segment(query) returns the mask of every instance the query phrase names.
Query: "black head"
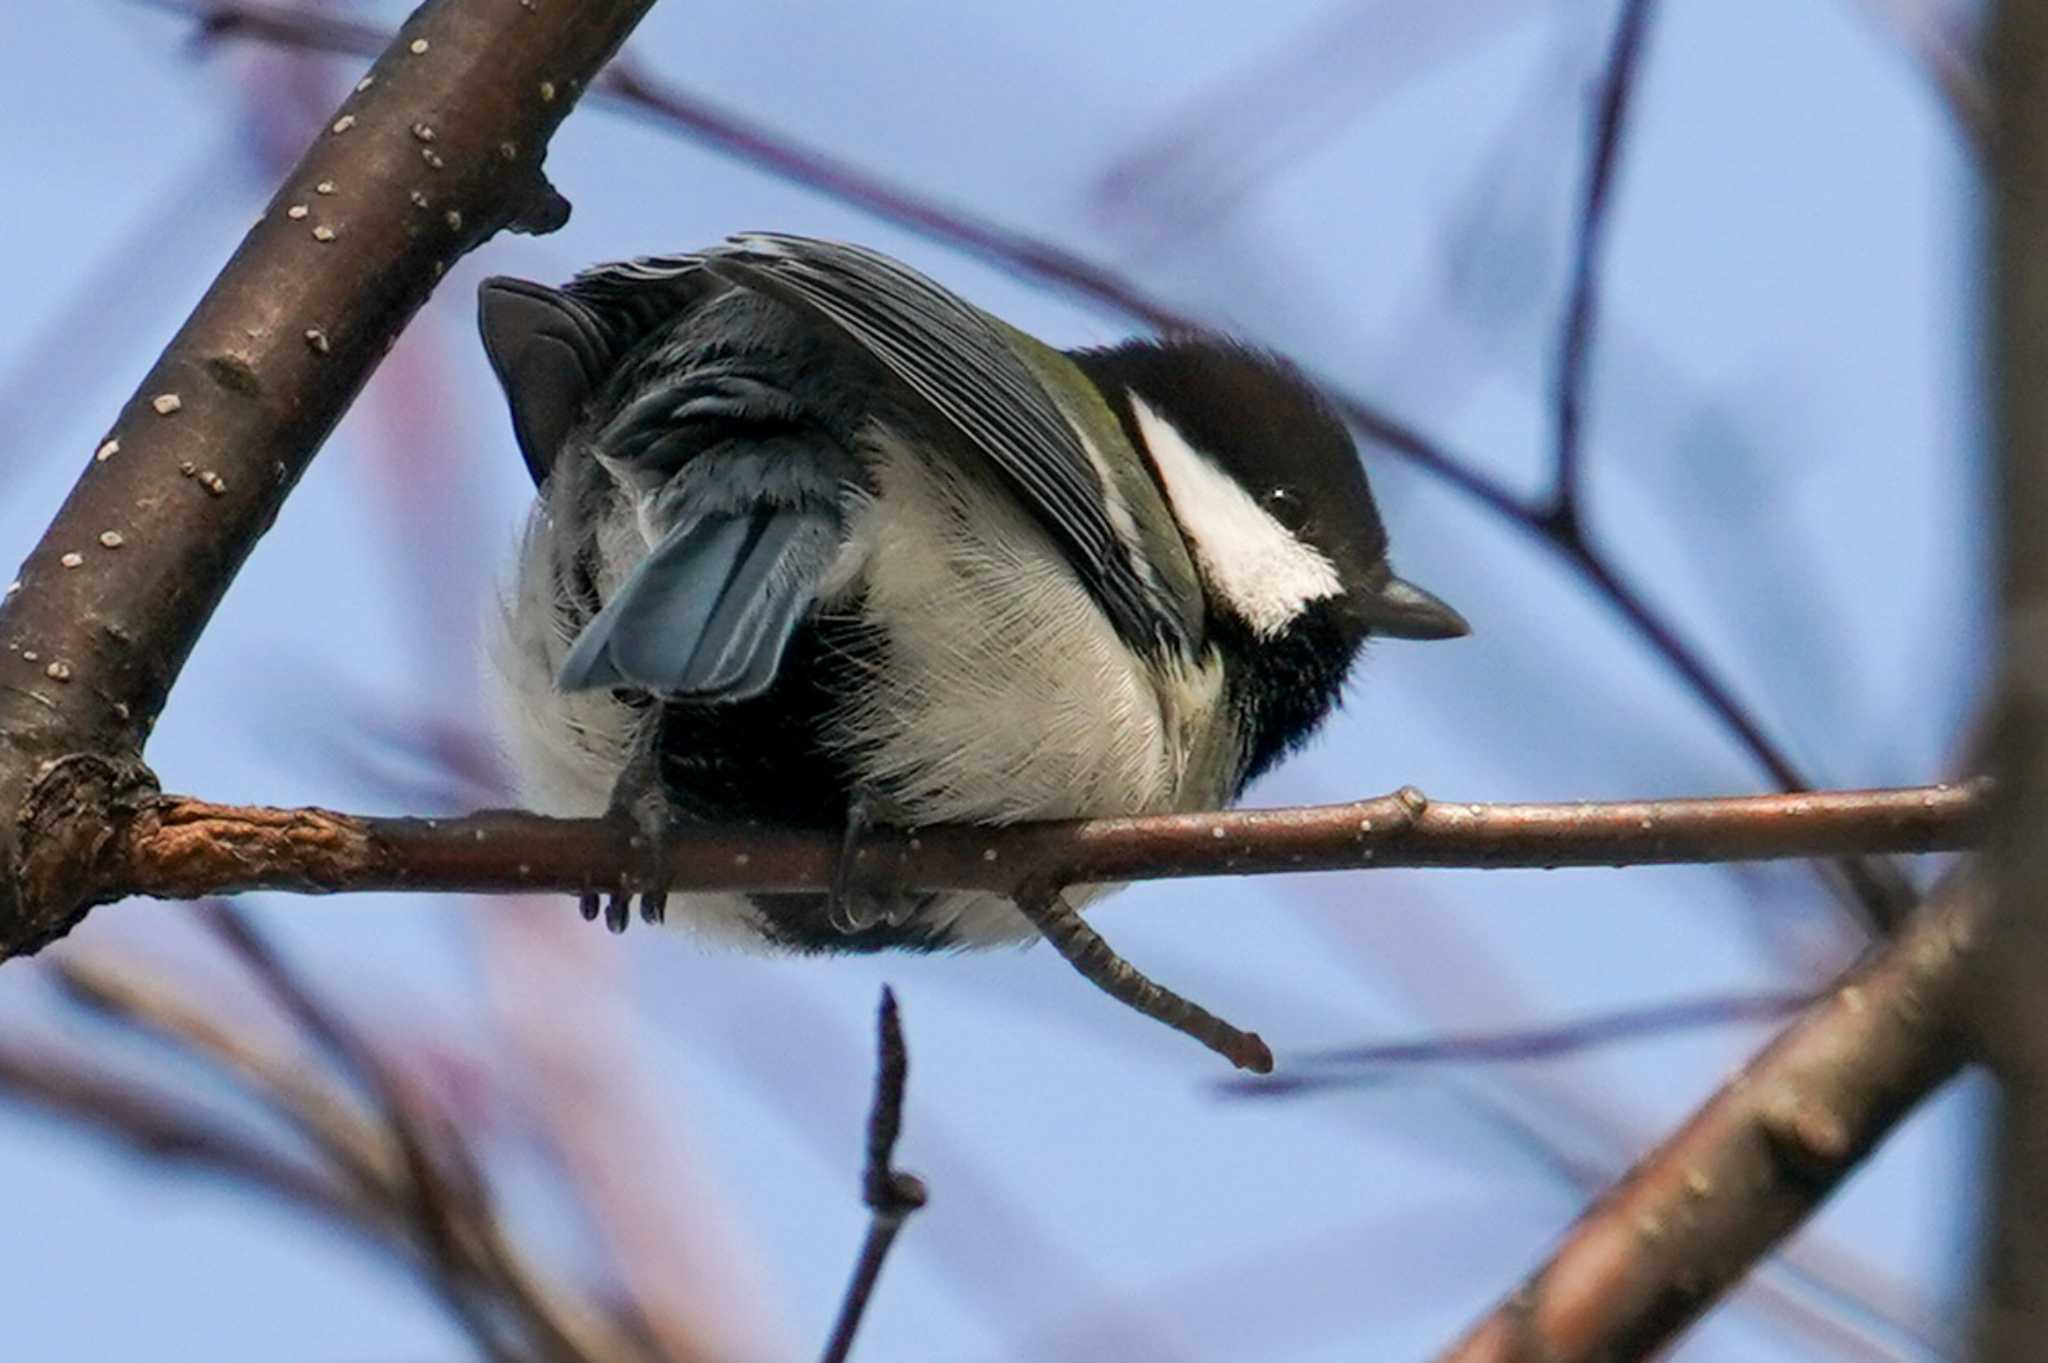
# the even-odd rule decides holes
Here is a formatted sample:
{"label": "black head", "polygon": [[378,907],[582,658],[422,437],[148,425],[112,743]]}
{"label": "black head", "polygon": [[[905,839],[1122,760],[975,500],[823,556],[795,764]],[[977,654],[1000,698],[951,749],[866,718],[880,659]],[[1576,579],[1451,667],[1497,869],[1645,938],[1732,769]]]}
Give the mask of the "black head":
{"label": "black head", "polygon": [[1212,641],[1232,658],[1233,696],[1249,743],[1242,785],[1306,738],[1335,704],[1346,674],[1367,636],[1434,639],[1462,636],[1469,627],[1453,609],[1394,575],[1387,559],[1388,540],[1351,435],[1327,401],[1286,361],[1212,336],[1185,336],[1075,353],[1073,357],[1110,404],[1170,505],[1206,588]]}
{"label": "black head", "polygon": [[1131,443],[1141,451],[1183,531],[1211,596],[1212,612],[1233,614],[1260,634],[1279,634],[1300,609],[1326,600],[1355,642],[1368,634],[1413,639],[1452,638],[1468,632],[1465,622],[1451,608],[1394,576],[1387,560],[1388,541],[1350,432],[1326,399],[1285,360],[1219,338],[1194,335],[1079,352],[1072,356],[1119,414]]}

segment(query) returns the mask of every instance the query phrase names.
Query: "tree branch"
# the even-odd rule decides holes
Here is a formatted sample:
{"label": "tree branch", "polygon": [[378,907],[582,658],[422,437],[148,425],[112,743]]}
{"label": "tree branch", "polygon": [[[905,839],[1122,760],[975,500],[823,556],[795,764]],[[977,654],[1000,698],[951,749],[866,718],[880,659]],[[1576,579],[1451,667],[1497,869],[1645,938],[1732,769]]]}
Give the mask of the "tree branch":
{"label": "tree branch", "polygon": [[[860,889],[979,889],[1014,895],[1027,886],[1393,867],[1538,868],[1700,863],[1966,849],[1983,831],[1990,787],[1982,781],[1920,788],[1602,803],[1472,804],[1432,800],[1416,790],[1340,805],[1026,824],[875,831],[861,841],[849,883]],[[579,893],[646,862],[630,825],[603,819],[556,819],[511,810],[440,819],[366,817],[323,810],[216,805],[182,796],[149,799],[111,838],[89,889],[99,901],[134,895],[183,900],[262,890],[318,894],[368,892]],[[668,887],[680,892],[824,890],[830,886],[842,845],[835,831],[705,824],[679,826],[668,838]]]}
{"label": "tree branch", "polygon": [[927,1190],[921,1178],[893,1168],[893,1150],[900,1132],[909,1061],[894,993],[885,985],[878,1014],[878,1057],[876,1087],[870,1113],[862,1198],[871,1211],[870,1226],[837,1319],[821,1357],[823,1363],[844,1363],[876,1286],[882,1266],[902,1224],[927,1202]]}
{"label": "tree branch", "polygon": [[1573,270],[1561,339],[1554,436],[1554,484],[1550,514],[1564,523],[1564,533],[1576,534],[1581,508],[1582,407],[1597,312],[1600,255],[1625,123],[1654,0],[1623,0],[1602,84],[1573,257]]}
{"label": "tree branch", "polygon": [[1966,961],[1984,926],[1989,897],[1959,878],[1950,882],[1896,937],[1786,1031],[1572,1226],[1547,1263],[1440,1359],[1440,1363],[1574,1363],[1651,1357],[1802,1221],[1908,1112],[1958,1069],[1965,1055],[1958,1026],[1966,995]]}
{"label": "tree branch", "polygon": [[[0,1051],[0,1091],[61,1110],[78,1121],[123,1135],[146,1151],[206,1163],[353,1227],[418,1270],[475,1338],[484,1355],[500,1363],[665,1363],[589,1295],[545,1273],[514,1243],[486,1191],[476,1154],[453,1125],[383,1100],[373,1111],[355,1100],[339,1077],[312,1063],[311,1052],[294,1055],[223,1023],[207,999],[159,972],[146,974],[86,955],[61,961],[57,980],[81,1005],[229,1074],[258,1101],[308,1137],[321,1166],[309,1169],[216,1121],[201,1108],[174,1105],[142,1088],[56,1060]],[[287,1014],[308,1039],[332,1051],[335,1043],[322,1029],[355,1035],[340,1015],[316,1001],[281,959],[263,949],[264,961],[244,963],[287,998]],[[347,1069],[367,1061],[389,1071],[359,1040],[349,1040],[357,1059],[336,1058]]]}
{"label": "tree branch", "polygon": [[2041,532],[2048,513],[2048,392],[2041,379],[2048,360],[2048,5],[2007,0],[1995,6],[1989,55],[1997,135],[1992,150],[1995,191],[1989,295],[1998,470],[1993,506],[2000,538],[2001,656],[1993,754],[2006,782],[1989,848],[1998,908],[1972,994],[1971,1037],[2000,1079],[1999,1113],[1988,1189],[1988,1228],[1972,1356],[1984,1363],[2011,1363],[2040,1357],[2048,1300],[2048,993],[2042,988],[2048,967],[2048,838],[2048,590],[2048,543]]}
{"label": "tree branch", "polygon": [[349,402],[450,262],[503,228],[551,231],[568,211],[540,169],[547,142],[586,84],[653,1],[515,6],[491,0],[427,0],[328,123],[121,413],[0,605],[0,956],[34,949],[66,931],[89,907],[97,862],[111,849],[108,824],[146,804],[156,782],[140,757],[145,739],[187,655],[238,569]]}

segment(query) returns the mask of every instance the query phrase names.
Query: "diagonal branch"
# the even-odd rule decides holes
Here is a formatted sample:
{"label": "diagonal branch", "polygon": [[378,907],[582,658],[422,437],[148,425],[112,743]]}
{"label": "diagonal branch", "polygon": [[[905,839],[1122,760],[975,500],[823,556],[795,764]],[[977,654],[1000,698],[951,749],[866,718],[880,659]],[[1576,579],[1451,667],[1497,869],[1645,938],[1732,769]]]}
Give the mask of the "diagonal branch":
{"label": "diagonal branch", "polygon": [[1543,1267],[1443,1356],[1439,1363],[1591,1363],[1595,1360],[1650,1357],[1670,1341],[1800,1223],[1903,1117],[1957,1070],[1965,1057],[1959,1030],[1968,955],[1983,927],[1988,897],[1964,880],[1946,885],[1894,939],[1787,1030],[1573,1225]]}
{"label": "diagonal branch", "polygon": [[87,909],[97,861],[110,850],[109,823],[146,802],[156,783],[141,759],[143,743],[186,657],[242,563],[343,411],[450,262],[502,229],[552,230],[568,211],[540,170],[548,141],[587,83],[653,2],[514,6],[493,0],[429,0],[412,16],[321,133],[120,414],[0,606],[0,955],[34,949],[66,931]]}

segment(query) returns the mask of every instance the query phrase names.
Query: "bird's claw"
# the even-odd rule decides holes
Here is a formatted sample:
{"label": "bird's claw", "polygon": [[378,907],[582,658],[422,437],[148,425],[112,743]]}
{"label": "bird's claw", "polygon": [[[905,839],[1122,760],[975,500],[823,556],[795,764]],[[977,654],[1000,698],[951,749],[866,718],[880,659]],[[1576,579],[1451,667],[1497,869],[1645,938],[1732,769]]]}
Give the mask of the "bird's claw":
{"label": "bird's claw", "polygon": [[841,845],[827,897],[826,914],[828,923],[840,933],[850,935],[872,927],[877,917],[871,910],[875,904],[857,905],[851,889],[852,872],[859,859],[859,841],[871,824],[871,810],[866,798],[856,795],[849,804]]}
{"label": "bird's claw", "polygon": [[636,883],[642,887],[639,893],[641,921],[651,924],[664,923],[668,898],[666,856],[672,817],[650,752],[632,760],[616,780],[605,816],[608,821],[631,829],[626,840],[643,865],[637,878],[622,871],[615,886],[604,892],[589,888],[580,896],[579,908],[586,922],[596,920],[601,911],[606,927],[613,933],[623,933],[631,921]]}

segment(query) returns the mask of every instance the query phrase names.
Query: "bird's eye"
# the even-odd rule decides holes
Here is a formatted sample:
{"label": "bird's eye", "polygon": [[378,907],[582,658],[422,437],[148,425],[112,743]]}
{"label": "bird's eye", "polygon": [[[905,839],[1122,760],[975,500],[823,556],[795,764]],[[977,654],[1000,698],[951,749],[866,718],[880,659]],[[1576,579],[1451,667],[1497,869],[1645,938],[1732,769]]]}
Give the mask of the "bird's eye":
{"label": "bird's eye", "polygon": [[1298,526],[1304,514],[1303,502],[1297,493],[1287,487],[1275,487],[1265,493],[1262,500],[1266,510],[1284,525],[1293,528]]}

